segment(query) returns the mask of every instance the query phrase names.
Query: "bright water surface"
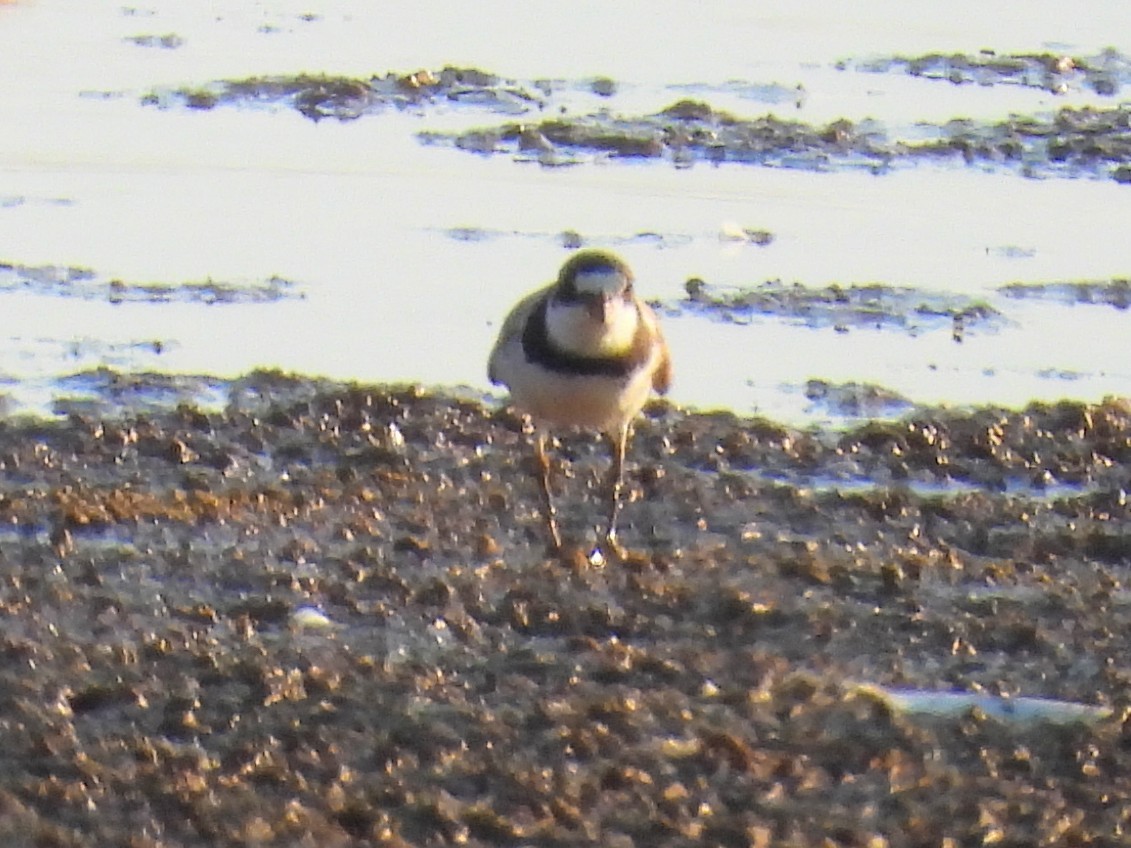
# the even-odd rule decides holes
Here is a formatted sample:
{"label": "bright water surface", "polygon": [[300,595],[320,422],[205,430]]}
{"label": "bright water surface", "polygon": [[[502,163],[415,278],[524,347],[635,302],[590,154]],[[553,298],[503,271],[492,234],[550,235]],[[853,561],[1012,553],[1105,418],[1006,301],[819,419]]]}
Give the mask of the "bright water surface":
{"label": "bright water surface", "polygon": [[[750,118],[767,112],[820,125],[838,118],[879,120],[894,137],[922,132],[914,124],[968,117],[992,121],[1090,103],[1109,108],[1130,95],[965,85],[835,68],[838,60],[951,51],[1058,52],[1088,56],[1108,46],[1131,54],[1131,15],[1123,2],[991,4],[983,2],[544,2],[378,4],[366,0],[24,1],[0,6],[0,262],[24,266],[76,266],[131,283],[261,282],[274,275],[294,281],[304,297],[265,303],[113,303],[21,288],[0,292],[0,387],[15,408],[43,408],[62,392],[59,377],[103,365],[125,370],[236,376],[258,366],[373,382],[406,381],[487,391],[484,362],[501,317],[519,294],[551,278],[565,255],[558,234],[576,230],[591,244],[613,246],[633,264],[645,296],[675,303],[690,276],[721,285],[752,286],[771,278],[813,286],[877,282],[983,296],[1007,312],[1009,326],[953,342],[948,331],[812,329],[771,317],[736,326],[685,313],[665,319],[678,374],[671,398],[696,407],[723,407],[798,422],[824,417],[804,396],[806,380],[874,382],[919,402],[1024,404],[1027,400],[1131,395],[1131,314],[1109,307],[1003,300],[994,292],[1001,284],[1131,277],[1131,187],[1097,179],[1032,179],[983,167],[919,164],[879,176],[853,171],[821,173],[733,164],[676,169],[670,161],[618,162],[551,169],[418,143],[418,131],[496,125],[505,117],[448,105],[317,124],[286,108],[161,109],[140,104],[148,90],[256,75],[305,71],[365,75],[469,65],[520,80],[551,78],[578,84],[602,74],[620,85],[609,107],[631,115],[652,112],[690,95]],[[801,104],[750,100],[731,81],[803,89]],[[740,245],[719,238],[732,225],[773,232],[769,246]],[[180,47],[140,46],[132,36],[178,35]],[[452,238],[457,228],[472,228],[484,238]]]}

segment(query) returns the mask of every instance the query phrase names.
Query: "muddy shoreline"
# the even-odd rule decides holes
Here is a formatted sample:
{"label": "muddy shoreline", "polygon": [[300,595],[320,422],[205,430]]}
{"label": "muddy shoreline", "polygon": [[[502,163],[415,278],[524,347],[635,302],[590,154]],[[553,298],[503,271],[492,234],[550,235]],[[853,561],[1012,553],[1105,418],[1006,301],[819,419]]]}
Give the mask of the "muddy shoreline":
{"label": "muddy shoreline", "polygon": [[[598,566],[587,555],[599,513],[603,447],[585,434],[562,438],[564,534],[575,543],[562,558],[547,557],[524,433],[512,414],[472,399],[408,388],[333,384],[264,373],[231,384],[225,410],[76,411],[63,420],[8,419],[0,423],[0,699],[0,831],[11,845],[730,845],[1119,844],[1126,826],[1131,725],[1125,725],[1131,650],[1131,409],[1125,401],[1035,405],[1023,410],[915,411],[848,430],[795,430],[764,420],[651,406],[636,431],[622,529],[628,558]],[[973,706],[951,715],[911,714],[873,687],[1045,698],[1104,708],[1084,719],[1015,721]]]}
{"label": "muddy shoreline", "polygon": [[[1131,822],[1131,508],[1131,403],[1126,398],[957,409],[926,408],[879,384],[808,377],[790,384],[841,424],[794,427],[764,418],[654,404],[641,416],[630,452],[619,559],[594,552],[607,452],[593,435],[564,433],[554,449],[565,552],[549,554],[522,421],[470,390],[347,384],[261,371],[233,381],[105,368],[122,351],[161,357],[176,339],[67,340],[76,358],[92,349],[101,366],[56,381],[51,418],[19,417],[21,378],[11,377],[0,415],[0,843],[45,846],[780,846],[1124,845]],[[312,73],[220,79],[188,86],[81,93],[219,124],[219,109],[288,110],[325,125],[406,113],[398,125],[429,158],[445,147],[547,168],[625,165],[887,174],[903,168],[972,169],[1008,177],[1131,182],[1127,56],[1113,49],[1092,55],[1037,53],[858,57],[825,66],[834,75],[912,75],[923,98],[952,86],[1010,86],[1042,94],[1019,113],[914,123],[808,110],[811,93],[796,79],[661,85],[642,99],[631,78],[509,79],[475,67],[411,68],[360,77]],[[814,329],[950,335],[955,344],[1004,331],[1033,303],[1129,308],[1125,268],[1080,279],[1027,272],[978,296],[852,278],[833,284],[694,276],[662,310],[740,324],[768,320]],[[305,298],[311,281],[272,276],[132,278],[80,258],[42,265],[44,252],[0,257],[0,294],[145,308],[263,306]],[[575,221],[531,235],[575,248],[589,239],[690,246],[700,230],[591,234]],[[776,218],[705,231],[732,250],[774,249]],[[468,222],[426,219],[452,243],[531,234],[474,215]],[[157,30],[125,37],[126,50],[197,51],[195,37]],[[0,206],[81,209],[81,199],[12,191]],[[1046,247],[1010,239],[976,246],[1005,260],[1034,258]]]}

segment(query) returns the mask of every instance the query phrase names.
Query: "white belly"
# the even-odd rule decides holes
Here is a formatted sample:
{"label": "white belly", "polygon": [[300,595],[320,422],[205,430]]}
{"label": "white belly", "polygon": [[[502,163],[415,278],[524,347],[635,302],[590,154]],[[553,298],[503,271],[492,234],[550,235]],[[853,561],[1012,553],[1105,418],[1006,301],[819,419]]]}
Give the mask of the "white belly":
{"label": "white belly", "polygon": [[508,386],[515,406],[533,417],[536,422],[560,426],[582,426],[615,434],[636,416],[647,401],[652,389],[652,373],[655,366],[655,353],[646,366],[625,377],[597,375],[575,375],[556,372],[529,363],[525,357],[520,339],[515,338],[500,349],[494,364],[497,380]]}

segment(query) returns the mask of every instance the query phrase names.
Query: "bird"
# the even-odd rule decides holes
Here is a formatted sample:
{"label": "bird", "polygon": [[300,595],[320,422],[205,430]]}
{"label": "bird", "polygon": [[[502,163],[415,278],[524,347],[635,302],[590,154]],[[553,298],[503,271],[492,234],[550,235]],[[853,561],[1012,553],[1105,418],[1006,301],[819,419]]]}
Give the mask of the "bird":
{"label": "bird", "polygon": [[608,487],[609,504],[604,539],[608,549],[615,554],[623,553],[616,536],[626,452],[633,422],[653,392],[666,395],[672,380],[671,356],[655,312],[636,295],[632,271],[622,258],[606,250],[587,249],[574,252],[562,265],[555,280],[520,299],[507,315],[488,359],[489,381],[509,388],[512,405],[534,425],[535,453],[544,516],[554,551],[563,548],[551,488],[550,464],[546,450],[549,429],[564,427],[600,430],[610,443],[612,458]]}

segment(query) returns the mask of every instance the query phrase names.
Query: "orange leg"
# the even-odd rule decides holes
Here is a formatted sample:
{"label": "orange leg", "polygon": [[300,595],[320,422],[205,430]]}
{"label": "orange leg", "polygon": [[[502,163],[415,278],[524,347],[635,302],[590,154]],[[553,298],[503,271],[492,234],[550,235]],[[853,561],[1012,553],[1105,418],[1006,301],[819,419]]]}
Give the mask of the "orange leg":
{"label": "orange leg", "polygon": [[608,527],[605,537],[607,544],[613,553],[620,555],[623,551],[617,540],[616,528],[620,507],[620,499],[623,482],[623,475],[626,450],[629,437],[629,425],[625,424],[616,434],[609,434],[612,452],[612,466],[610,470],[609,487],[610,503],[608,517]]}
{"label": "orange leg", "polygon": [[544,515],[552,541],[553,550],[558,550],[562,547],[561,539],[556,519],[556,511],[554,506],[550,488],[550,463],[546,453],[546,434],[539,428],[536,438],[536,459],[539,470],[540,487],[543,498]]}

